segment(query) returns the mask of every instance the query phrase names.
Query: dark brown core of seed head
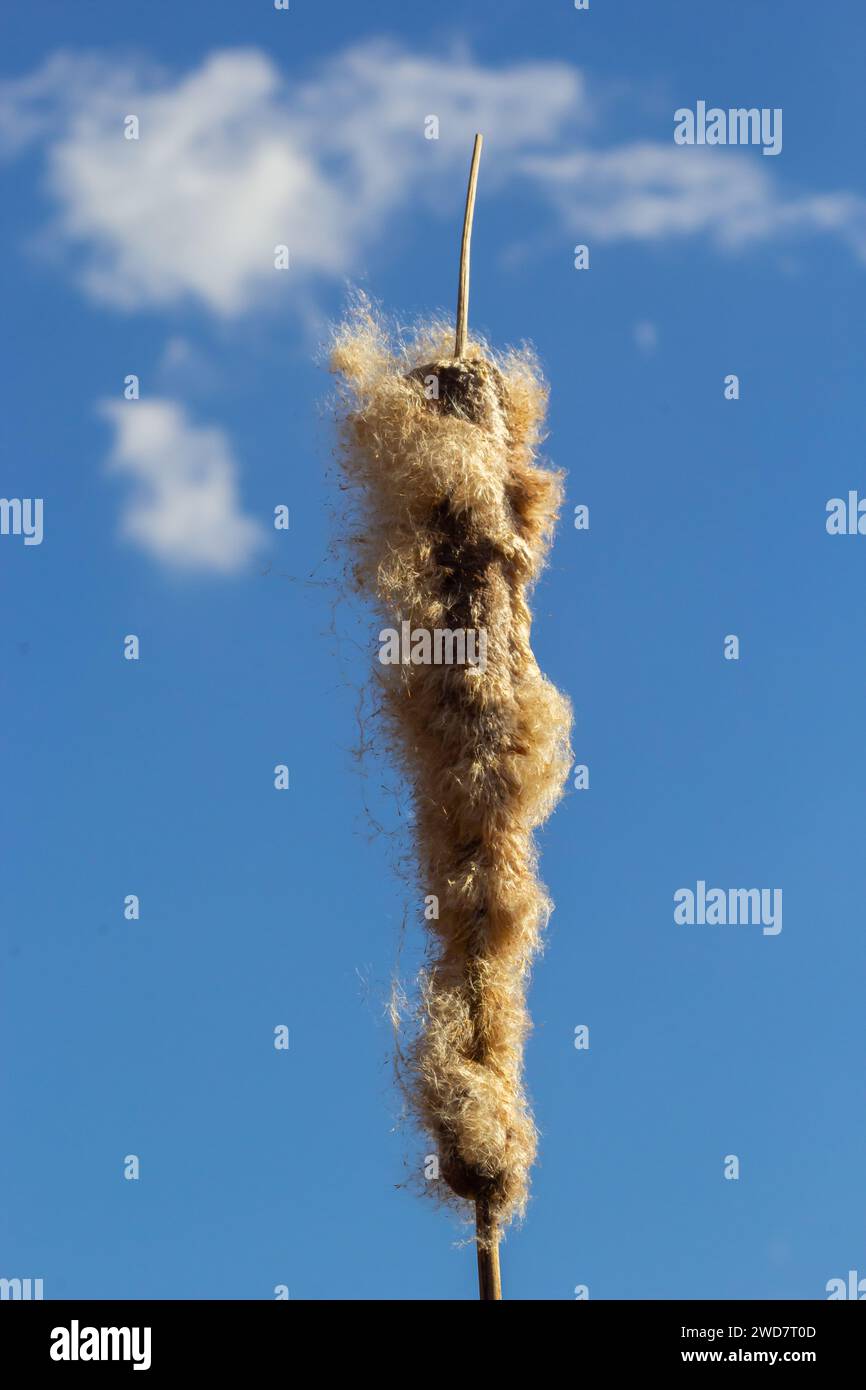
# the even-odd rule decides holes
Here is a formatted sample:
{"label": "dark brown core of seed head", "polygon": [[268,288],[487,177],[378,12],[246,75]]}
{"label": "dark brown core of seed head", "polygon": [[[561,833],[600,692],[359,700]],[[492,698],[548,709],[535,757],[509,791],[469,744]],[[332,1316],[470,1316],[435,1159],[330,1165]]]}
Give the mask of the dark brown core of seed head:
{"label": "dark brown core of seed head", "polygon": [[[425,397],[431,409],[447,414],[462,416],[474,423],[481,423],[484,417],[484,382],[494,369],[482,361],[468,362],[434,362],[420,366],[408,374],[410,379],[418,380],[425,389]],[[430,386],[435,379],[435,395]]]}

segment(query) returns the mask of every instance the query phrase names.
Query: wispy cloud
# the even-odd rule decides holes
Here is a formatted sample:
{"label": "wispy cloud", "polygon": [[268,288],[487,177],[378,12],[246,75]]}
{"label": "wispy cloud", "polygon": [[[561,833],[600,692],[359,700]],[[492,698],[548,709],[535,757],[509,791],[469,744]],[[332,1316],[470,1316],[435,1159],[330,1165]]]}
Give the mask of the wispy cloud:
{"label": "wispy cloud", "polygon": [[648,355],[654,352],[658,345],[658,331],[656,325],[649,321],[644,320],[635,323],[632,330],[634,342],[640,351]]}
{"label": "wispy cloud", "polygon": [[749,151],[712,150],[705,147],[680,147],[644,141],[602,151],[592,150],[528,157],[521,162],[524,170],[554,202],[567,225],[604,240],[654,241],[700,235],[722,248],[735,250],[753,242],[794,234],[836,234],[846,241],[859,258],[866,260],[866,198],[850,193],[822,194],[792,194],[784,190],[777,175]]}
{"label": "wispy cloud", "polygon": [[[56,209],[52,230],[77,257],[76,274],[90,295],[115,306],[160,308],[195,299],[220,316],[236,315],[268,300],[278,288],[355,274],[398,214],[414,206],[456,208],[472,132],[482,128],[489,136],[484,192],[504,189],[546,205],[564,236],[652,242],[698,236],[729,251],[783,237],[833,234],[866,260],[866,200],[852,193],[793,192],[749,150],[707,150],[651,140],[595,147],[594,104],[585,75],[568,63],[547,61],[490,68],[465,55],[419,56],[391,43],[375,42],[348,48],[302,81],[292,81],[261,51],[239,49],[215,53],[181,78],[138,63],[61,53],[25,79],[0,84],[0,141],[11,151],[36,140],[46,150],[49,191]],[[293,267],[280,284],[272,253],[280,243],[290,246]],[[122,122],[127,113],[140,117],[140,140],[124,140]],[[436,115],[440,139],[424,140],[424,119]]]}
{"label": "wispy cloud", "polygon": [[134,402],[102,401],[98,411],[115,429],[109,461],[110,470],[124,475],[131,485],[122,507],[120,534],[163,565],[175,570],[230,574],[243,570],[264,541],[264,531],[259,522],[242,514],[237,489],[237,467],[229,441],[221,428],[192,424],[182,406],[165,398]]}
{"label": "wispy cloud", "polygon": [[[563,122],[581,108],[581,78],[565,65],[543,64],[488,71],[469,61],[421,60],[384,43],[349,50],[304,83],[289,83],[268,57],[251,50],[217,53],[180,80],[105,63],[104,81],[96,80],[93,58],[83,59],[84,82],[72,57],[52,59],[39,74],[0,87],[0,140],[12,150],[35,138],[47,146],[49,188],[57,207],[56,234],[84,253],[78,274],[91,295],[123,308],[170,305],[192,295],[217,314],[235,314],[275,293],[274,246],[289,245],[293,275],[340,277],[357,268],[358,257],[377,240],[392,211],[414,200],[433,201],[455,164],[463,167],[472,130],[482,127],[496,132],[496,158],[505,170],[510,154],[554,142]],[[440,119],[440,140],[424,140],[424,117],[432,113]],[[123,117],[139,116],[140,139],[124,139]],[[491,160],[487,178],[496,177],[497,163]],[[57,107],[66,107],[64,120],[56,120]]]}

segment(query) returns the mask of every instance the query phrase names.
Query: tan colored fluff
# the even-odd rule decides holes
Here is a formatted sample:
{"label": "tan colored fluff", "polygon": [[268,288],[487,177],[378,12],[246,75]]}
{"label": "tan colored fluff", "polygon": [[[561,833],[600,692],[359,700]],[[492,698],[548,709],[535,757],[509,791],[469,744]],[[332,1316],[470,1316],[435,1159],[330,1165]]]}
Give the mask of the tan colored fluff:
{"label": "tan colored fluff", "polygon": [[[547,394],[534,361],[526,351],[498,357],[472,343],[462,364],[449,357],[447,329],[435,323],[394,348],[363,299],[336,336],[331,365],[347,385],[342,437],[345,476],[360,489],[364,521],[357,543],[357,578],[393,629],[473,629],[487,634],[486,670],[456,665],[380,666],[385,710],[413,790],[417,850],[423,891],[439,898],[431,960],[422,980],[422,1027],[408,1055],[409,1088],[418,1117],[437,1143],[443,1180],[458,1197],[484,1200],[500,1226],[525,1205],[537,1136],[523,1086],[523,1044],[529,1025],[525,999],[528,971],[551,907],[537,876],[533,832],[559,800],[570,761],[568,701],[542,676],[531,650],[527,590],[544,562],[561,500],[561,478],[534,462]],[[439,400],[429,399],[431,375],[441,383]]]}

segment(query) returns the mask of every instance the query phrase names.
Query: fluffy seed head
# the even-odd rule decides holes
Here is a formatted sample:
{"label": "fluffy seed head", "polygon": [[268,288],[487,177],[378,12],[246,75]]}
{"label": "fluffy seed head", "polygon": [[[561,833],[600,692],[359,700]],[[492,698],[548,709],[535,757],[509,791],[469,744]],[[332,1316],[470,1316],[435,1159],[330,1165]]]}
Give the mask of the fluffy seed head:
{"label": "fluffy seed head", "polygon": [[528,972],[551,907],[537,874],[533,832],[558,802],[571,761],[569,702],[541,675],[530,646],[529,589],[545,561],[561,499],[561,476],[539,464],[536,457],[547,394],[534,359],[527,350],[495,355],[484,344],[472,343],[459,363],[450,354],[448,325],[428,323],[395,344],[363,298],[335,336],[331,365],[344,382],[341,434],[343,469],[361,499],[363,522],[356,539],[356,580],[393,628],[472,631],[486,635],[485,666],[410,664],[380,668],[384,706],[393,744],[412,788],[417,858],[423,891],[439,898],[439,917],[431,923],[431,958],[420,983],[420,1029],[406,1056],[407,1084],[416,1115],[437,1143],[442,1180],[457,1198],[484,1199],[499,1226],[524,1208],[537,1137],[523,1085],[523,1047],[529,1024],[525,1000]]}

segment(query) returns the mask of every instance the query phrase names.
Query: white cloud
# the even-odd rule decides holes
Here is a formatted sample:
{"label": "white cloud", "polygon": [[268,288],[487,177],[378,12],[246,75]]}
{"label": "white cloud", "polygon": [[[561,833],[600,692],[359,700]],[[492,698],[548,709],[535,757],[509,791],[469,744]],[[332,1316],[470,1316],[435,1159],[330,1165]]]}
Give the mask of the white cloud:
{"label": "white cloud", "polygon": [[750,242],[796,233],[835,233],[845,239],[858,256],[866,261],[866,199],[852,194],[789,195],[780,190],[777,175],[747,151],[725,151],[642,142],[605,150],[527,157],[521,166],[553,199],[568,224],[586,234],[606,240],[655,240],[701,234],[719,246],[734,250]]}
{"label": "white cloud", "polygon": [[[580,76],[564,64],[526,64],[489,73],[465,59],[435,61],[415,58],[388,44],[370,44],[346,51],[307,82],[289,84],[266,55],[246,49],[217,53],[179,81],[106,65],[105,82],[96,81],[92,59],[83,60],[89,80],[76,79],[74,58],[53,58],[40,73],[13,84],[0,84],[0,139],[10,149],[37,137],[47,144],[49,187],[59,208],[55,232],[85,252],[79,275],[93,296],[125,308],[167,305],[191,295],[219,314],[234,314],[273,294],[281,273],[273,269],[275,245],[290,246],[293,275],[341,276],[357,269],[358,256],[377,241],[393,210],[413,200],[434,201],[445,185],[458,205],[460,180],[447,178],[455,168],[466,169],[473,130],[484,127],[494,139],[487,184],[501,177],[511,153],[554,141],[564,121],[582,107]],[[431,113],[440,118],[440,141],[424,140],[424,118]],[[140,139],[123,139],[123,117],[131,113],[139,117]],[[50,111],[66,107],[65,119],[50,121]]]}
{"label": "white cloud", "polygon": [[155,368],[154,378],[166,395],[212,394],[220,389],[223,381],[222,374],[198,345],[183,334],[173,334],[167,340]]}
{"label": "white cloud", "polygon": [[160,562],[174,569],[229,574],[242,570],[263,542],[264,532],[259,522],[242,514],[237,493],[237,467],[228,441],[222,429],[190,423],[182,406],[165,398],[134,402],[102,401],[99,413],[114,426],[115,435],[108,467],[126,476],[133,485],[125,501],[121,518],[121,535]]}
{"label": "white cloud", "polygon": [[[797,234],[834,234],[866,259],[866,200],[849,193],[790,194],[754,152],[678,147],[671,143],[647,141],[593,148],[593,106],[584,76],[569,63],[548,61],[489,68],[458,52],[438,58],[416,55],[392,43],[376,42],[350,47],[301,81],[289,80],[264,53],[242,48],[215,53],[181,78],[135,63],[61,53],[18,82],[0,83],[0,144],[11,150],[39,140],[47,151],[48,185],[56,207],[53,234],[80,254],[75,271],[92,296],[124,308],[172,306],[191,297],[218,315],[233,316],[288,290],[302,300],[312,279],[358,274],[371,250],[380,256],[400,214],[418,205],[458,218],[472,133],[481,128],[488,138],[484,172],[485,194],[509,186],[510,196],[547,201],[563,234],[643,241],[699,236],[728,249]],[[285,243],[291,248],[292,270],[273,270],[273,247]],[[124,140],[121,124],[128,113],[140,119],[141,139]],[[424,140],[424,119],[438,116],[440,140]]]}
{"label": "white cloud", "polygon": [[654,352],[658,344],[658,332],[655,324],[649,321],[639,321],[633,325],[633,338],[637,347],[646,354]]}

